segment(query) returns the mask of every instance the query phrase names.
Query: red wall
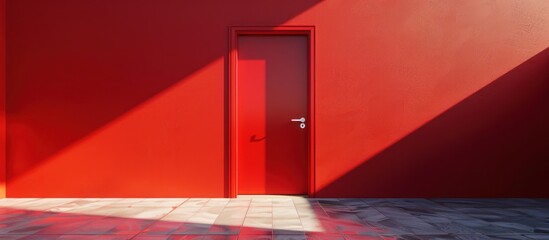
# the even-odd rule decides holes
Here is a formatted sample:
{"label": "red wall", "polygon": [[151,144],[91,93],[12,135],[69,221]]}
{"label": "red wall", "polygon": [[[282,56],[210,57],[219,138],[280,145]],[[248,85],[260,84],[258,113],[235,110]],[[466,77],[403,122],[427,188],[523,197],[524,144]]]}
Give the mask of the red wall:
{"label": "red wall", "polygon": [[5,6],[5,0],[0,0],[0,198],[4,198],[6,195],[6,96],[5,91],[6,81],[6,77],[5,40],[5,29],[6,23]]}
{"label": "red wall", "polygon": [[549,81],[549,30],[549,1],[445,1],[439,2],[335,1],[145,1],[7,0],[7,195],[11,197],[219,197],[227,196],[227,118],[227,80],[228,26],[314,25],[316,29],[316,196],[327,197],[548,197],[549,171]]}

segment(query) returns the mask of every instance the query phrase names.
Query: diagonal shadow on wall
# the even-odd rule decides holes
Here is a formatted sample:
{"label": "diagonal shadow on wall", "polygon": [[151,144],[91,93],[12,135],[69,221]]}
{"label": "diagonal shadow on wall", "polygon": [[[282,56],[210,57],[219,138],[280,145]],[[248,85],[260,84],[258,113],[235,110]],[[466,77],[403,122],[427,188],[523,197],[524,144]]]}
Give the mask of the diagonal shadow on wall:
{"label": "diagonal shadow on wall", "polygon": [[546,176],[549,168],[549,49],[546,49],[492,82],[381,152],[317,192],[319,197],[500,197],[549,197],[549,191],[544,190],[549,183]]}
{"label": "diagonal shadow on wall", "polygon": [[[237,1],[229,3],[222,1],[197,2],[193,1],[78,1],[63,0],[59,1],[7,1],[7,98],[8,136],[7,165],[8,181],[12,181],[40,165],[47,159],[108,124],[153,97],[168,89],[205,66],[220,59],[227,70],[228,40],[228,25],[243,25],[277,26],[316,5],[320,1]],[[199,91],[195,91],[187,97],[195,104],[210,94],[215,101],[200,103],[204,109],[214,106],[217,114],[228,120],[226,103],[216,99],[227,99],[227,71],[218,71],[217,75],[208,77],[212,80],[199,86]],[[219,139],[226,139],[227,122],[215,126],[219,131],[212,133]],[[125,159],[121,163],[131,167],[133,159]],[[203,126],[193,126],[194,129],[212,129],[208,124]],[[227,150],[225,141],[225,156]]]}

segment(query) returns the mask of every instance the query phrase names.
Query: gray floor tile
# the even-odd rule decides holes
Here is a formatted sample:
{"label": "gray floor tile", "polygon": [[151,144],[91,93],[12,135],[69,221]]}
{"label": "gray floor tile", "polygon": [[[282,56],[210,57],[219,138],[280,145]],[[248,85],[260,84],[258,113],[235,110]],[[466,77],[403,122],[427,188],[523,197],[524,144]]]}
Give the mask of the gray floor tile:
{"label": "gray floor tile", "polygon": [[0,239],[92,239],[96,238],[117,239],[158,239],[342,239],[549,239],[549,199],[340,199],[309,199],[300,197],[250,196],[249,198],[227,199],[192,198],[186,199],[126,198],[92,199],[0,199]]}

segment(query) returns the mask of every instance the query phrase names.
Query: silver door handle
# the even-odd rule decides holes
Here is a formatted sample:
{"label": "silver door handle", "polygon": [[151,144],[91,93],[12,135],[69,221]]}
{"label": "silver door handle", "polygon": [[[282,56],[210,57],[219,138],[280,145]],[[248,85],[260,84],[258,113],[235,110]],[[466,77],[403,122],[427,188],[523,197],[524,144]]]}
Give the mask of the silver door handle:
{"label": "silver door handle", "polygon": [[292,122],[299,122],[303,123],[307,120],[303,117],[302,118],[296,119],[291,119]]}

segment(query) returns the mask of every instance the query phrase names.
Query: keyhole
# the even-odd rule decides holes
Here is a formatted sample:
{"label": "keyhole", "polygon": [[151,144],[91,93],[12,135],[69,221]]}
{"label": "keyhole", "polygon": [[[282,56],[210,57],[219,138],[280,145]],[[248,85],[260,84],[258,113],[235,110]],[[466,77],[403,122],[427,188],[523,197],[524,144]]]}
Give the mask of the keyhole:
{"label": "keyhole", "polygon": [[301,129],[304,129],[305,127],[305,123],[301,123],[300,126]]}

